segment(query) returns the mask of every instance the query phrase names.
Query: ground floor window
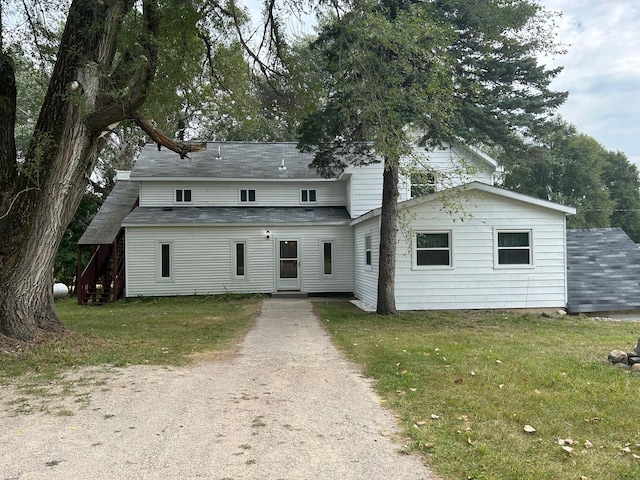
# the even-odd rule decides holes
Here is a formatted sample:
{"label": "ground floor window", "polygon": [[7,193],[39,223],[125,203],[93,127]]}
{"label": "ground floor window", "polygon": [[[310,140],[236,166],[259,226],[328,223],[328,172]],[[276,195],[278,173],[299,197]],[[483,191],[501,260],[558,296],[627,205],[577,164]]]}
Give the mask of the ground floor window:
{"label": "ground floor window", "polygon": [[516,231],[510,230],[508,231],[496,231],[497,259],[497,265],[532,265],[532,253],[531,230]]}
{"label": "ground floor window", "polygon": [[329,276],[333,275],[333,256],[334,246],[333,241],[323,241],[322,244],[323,271],[323,276]]}
{"label": "ground floor window", "polygon": [[371,234],[366,234],[364,238],[365,258],[365,265],[367,266],[371,266],[372,264],[372,239]]}
{"label": "ground floor window", "polygon": [[157,270],[157,277],[161,280],[171,280],[173,273],[173,243],[170,241],[159,241],[157,248],[158,257]]}
{"label": "ground floor window", "polygon": [[426,232],[416,233],[415,242],[415,265],[423,267],[448,266],[452,266],[451,243],[451,232],[446,231],[444,232]]}
{"label": "ground floor window", "polygon": [[242,279],[246,278],[247,262],[247,249],[246,242],[242,241],[233,242],[232,259],[233,257],[233,273],[234,277]]}

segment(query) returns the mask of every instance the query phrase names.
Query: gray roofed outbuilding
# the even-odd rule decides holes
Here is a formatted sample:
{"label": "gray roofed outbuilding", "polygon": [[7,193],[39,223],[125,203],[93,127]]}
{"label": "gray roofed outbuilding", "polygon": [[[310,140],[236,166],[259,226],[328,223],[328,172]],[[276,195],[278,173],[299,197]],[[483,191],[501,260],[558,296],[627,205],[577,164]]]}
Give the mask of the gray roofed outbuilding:
{"label": "gray roofed outbuilding", "polygon": [[131,173],[131,179],[156,179],[160,180],[174,178],[197,180],[204,180],[212,178],[265,179],[291,180],[318,179],[322,177],[310,165],[313,160],[313,155],[299,152],[295,143],[208,142],[206,151],[189,153],[189,158],[180,159],[179,155],[167,149],[158,150],[154,145],[145,145]]}
{"label": "gray roofed outbuilding", "polygon": [[134,207],[138,199],[139,191],[139,183],[137,182],[119,180],[78,242],[78,245],[88,245],[111,244],[115,239],[121,227],[122,220],[129,214]]}
{"label": "gray roofed outbuilding", "polygon": [[620,228],[602,228],[598,229],[567,230],[568,298],[567,310],[574,313],[587,312],[608,312],[640,309],[640,247]]}
{"label": "gray roofed outbuilding", "polygon": [[342,224],[347,225],[350,219],[348,212],[344,207],[316,207],[312,208],[300,207],[138,207],[123,220],[123,226],[141,226],[162,225],[171,226],[195,224],[200,225],[273,225],[301,224],[310,225],[338,225]]}

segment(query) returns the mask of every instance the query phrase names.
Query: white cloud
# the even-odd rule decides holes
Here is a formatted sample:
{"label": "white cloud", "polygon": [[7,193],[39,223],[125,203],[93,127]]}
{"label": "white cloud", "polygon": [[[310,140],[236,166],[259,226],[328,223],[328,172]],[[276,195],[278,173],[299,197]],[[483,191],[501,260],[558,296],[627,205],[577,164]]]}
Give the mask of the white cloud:
{"label": "white cloud", "polygon": [[633,0],[539,0],[540,4],[551,10],[559,10],[564,13],[559,25],[559,40],[568,45],[568,53],[561,57],[550,60],[550,65],[564,65],[564,70],[552,84],[553,89],[570,91],[569,99],[560,111],[564,118],[575,125],[579,130],[595,138],[607,149],[623,151],[630,160],[640,166],[640,2]]}

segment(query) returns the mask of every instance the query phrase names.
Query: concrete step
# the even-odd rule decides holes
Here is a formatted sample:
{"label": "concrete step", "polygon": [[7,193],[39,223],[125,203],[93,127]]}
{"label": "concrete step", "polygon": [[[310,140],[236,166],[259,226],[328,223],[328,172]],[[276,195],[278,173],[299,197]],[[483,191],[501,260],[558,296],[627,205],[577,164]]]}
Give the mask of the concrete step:
{"label": "concrete step", "polygon": [[307,292],[297,291],[280,291],[276,292],[273,292],[271,295],[272,298],[308,298],[308,294]]}

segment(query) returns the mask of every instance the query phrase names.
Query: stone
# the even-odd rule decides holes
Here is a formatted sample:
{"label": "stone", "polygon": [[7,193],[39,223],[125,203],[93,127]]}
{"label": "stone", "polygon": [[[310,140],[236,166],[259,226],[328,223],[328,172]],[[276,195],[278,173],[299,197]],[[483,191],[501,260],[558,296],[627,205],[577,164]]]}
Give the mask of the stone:
{"label": "stone", "polygon": [[640,357],[636,356],[628,356],[627,358],[627,362],[629,365],[633,365],[639,363],[640,363]]}
{"label": "stone", "polygon": [[609,361],[614,364],[625,363],[626,363],[627,359],[627,355],[624,351],[618,350],[614,350],[609,353],[608,358]]}
{"label": "stone", "polygon": [[632,365],[630,369],[635,372],[640,372],[640,363],[635,363],[637,364]]}
{"label": "stone", "polygon": [[635,351],[638,356],[640,356],[640,338],[639,338],[637,343],[633,350]]}

